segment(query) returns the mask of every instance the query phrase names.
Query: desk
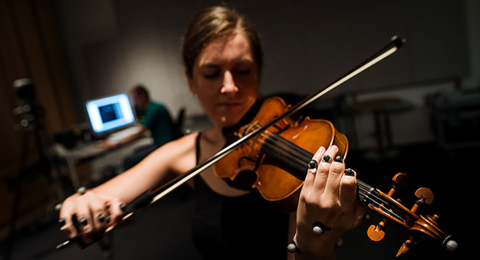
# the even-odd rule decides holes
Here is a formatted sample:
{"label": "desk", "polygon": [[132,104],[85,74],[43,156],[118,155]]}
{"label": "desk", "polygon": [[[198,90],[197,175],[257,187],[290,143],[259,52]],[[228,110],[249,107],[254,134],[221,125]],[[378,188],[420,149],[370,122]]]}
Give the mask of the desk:
{"label": "desk", "polygon": [[75,191],[80,187],[80,183],[78,175],[76,171],[76,166],[81,163],[87,161],[91,161],[91,181],[99,181],[102,176],[102,172],[106,167],[110,167],[116,170],[118,175],[122,170],[123,159],[135,150],[140,147],[153,144],[153,138],[149,137],[145,137],[131,142],[125,145],[112,149],[104,149],[99,147],[97,142],[79,144],[72,149],[68,149],[64,146],[60,144],[53,144],[52,149],[57,157],[58,158],[65,161],[67,168],[69,177]]}

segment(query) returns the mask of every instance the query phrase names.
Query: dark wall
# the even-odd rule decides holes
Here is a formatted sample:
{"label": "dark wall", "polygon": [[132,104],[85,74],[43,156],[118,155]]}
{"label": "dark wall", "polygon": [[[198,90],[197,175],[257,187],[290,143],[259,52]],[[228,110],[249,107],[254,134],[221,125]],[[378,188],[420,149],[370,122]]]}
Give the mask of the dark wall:
{"label": "dark wall", "polygon": [[[260,92],[267,94],[292,91],[301,94],[310,94],[341,75],[387,43],[394,34],[407,38],[407,43],[398,53],[334,91],[329,98],[342,93],[363,93],[367,91],[382,91],[397,87],[407,87],[414,84],[441,80],[448,81],[469,75],[464,9],[463,1],[417,1],[387,2],[378,0],[333,2],[329,1],[226,1],[227,5],[235,8],[257,24],[264,40],[266,65]],[[165,103],[175,112],[181,105],[187,106],[188,113],[202,113],[197,103],[193,101],[187,89],[180,58],[180,39],[192,14],[203,7],[221,3],[220,1],[145,1],[53,1],[56,7],[59,25],[66,48],[70,50],[69,57],[79,99],[87,99],[125,91],[136,82],[143,82],[152,89],[153,96]]]}

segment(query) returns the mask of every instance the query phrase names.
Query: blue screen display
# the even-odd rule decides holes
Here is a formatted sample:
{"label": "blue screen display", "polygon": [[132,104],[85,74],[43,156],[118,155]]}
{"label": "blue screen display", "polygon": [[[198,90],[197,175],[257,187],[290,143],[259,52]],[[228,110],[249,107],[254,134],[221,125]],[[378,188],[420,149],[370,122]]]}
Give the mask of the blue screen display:
{"label": "blue screen display", "polygon": [[109,122],[113,120],[116,120],[123,117],[122,116],[121,107],[119,103],[114,103],[116,104],[111,104],[99,107],[99,111],[101,118],[102,122],[105,123]]}
{"label": "blue screen display", "polygon": [[133,112],[130,102],[126,94],[121,94],[112,96],[93,100],[86,102],[87,112],[94,132],[99,133],[115,129],[133,123],[135,118]]}

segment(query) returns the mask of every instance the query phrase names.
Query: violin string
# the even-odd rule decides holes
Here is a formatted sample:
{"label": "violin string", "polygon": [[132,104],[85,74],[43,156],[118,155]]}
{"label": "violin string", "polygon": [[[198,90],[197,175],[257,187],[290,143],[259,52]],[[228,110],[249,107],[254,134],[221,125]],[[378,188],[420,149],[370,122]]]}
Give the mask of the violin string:
{"label": "violin string", "polygon": [[269,139],[276,144],[277,144],[281,147],[280,148],[286,151],[290,151],[301,159],[305,159],[307,160],[302,160],[305,165],[310,161],[313,156],[314,155],[299,146],[289,141],[282,137],[277,134],[272,133],[267,139]]}
{"label": "violin string", "polygon": [[[274,144],[279,144],[283,143],[283,144],[287,143],[290,144],[289,147],[298,147],[300,146],[298,146],[294,144],[282,137],[275,134],[272,134],[271,137],[276,140],[273,141],[277,142]],[[314,155],[305,150],[300,147],[300,148],[302,152],[302,155],[301,156],[305,159],[300,163],[304,164],[307,164],[313,156]],[[368,191],[373,188],[362,181],[358,180],[358,184],[365,192],[369,192]],[[268,139],[265,141],[269,141],[269,139]]]}
{"label": "violin string", "polygon": [[389,203],[374,193],[371,192],[375,190],[372,186],[371,186],[362,181],[357,179],[357,187],[359,188],[358,192],[363,196],[373,202],[377,203],[378,205],[382,204],[387,205],[389,205]]}
{"label": "violin string", "polygon": [[[275,133],[271,132],[267,130],[261,133],[261,135],[266,138],[265,139],[269,138],[274,139],[275,142],[280,142],[284,145],[298,153],[301,153],[303,157],[304,156],[309,156],[310,158],[314,155],[312,155],[307,151],[303,149],[299,146],[289,141]],[[252,125],[252,127],[254,130],[261,127],[261,125],[257,122]],[[288,151],[288,148],[283,150]]]}
{"label": "violin string", "polygon": [[365,196],[373,202],[377,203],[379,205],[386,205],[396,207],[395,205],[390,205],[392,204],[385,200],[381,196],[376,193],[378,192],[371,192],[376,190],[371,186],[367,184],[360,180],[357,180],[357,185],[359,188],[359,194],[360,192],[362,193],[361,195]]}
{"label": "violin string", "polygon": [[[368,200],[369,203],[373,204],[378,208],[379,208],[384,212],[406,223],[405,218],[406,214],[403,209],[398,208],[395,204],[391,204],[383,199],[380,195],[377,195],[377,193],[374,188],[360,181],[365,186],[361,187],[359,186],[360,188],[359,193],[364,196],[364,199]],[[392,210],[395,209],[399,212],[403,213],[403,217],[401,216],[397,213]],[[390,207],[392,209],[390,209],[386,207]],[[370,187],[366,189],[365,187]]]}
{"label": "violin string", "polygon": [[304,178],[306,175],[308,167],[308,163],[311,159],[313,155],[309,152],[278,135],[274,134],[268,137],[272,139],[270,140],[277,146],[279,146],[288,152],[294,153],[292,154],[300,160],[297,162],[301,175]]}
{"label": "violin string", "polygon": [[280,158],[284,157],[284,160],[289,160],[293,163],[296,164],[301,165],[304,163],[300,159],[293,154],[289,152],[279,148],[276,144],[272,143],[270,140],[266,140],[262,146],[262,149],[265,153],[266,154],[270,156],[274,156]]}
{"label": "violin string", "polygon": [[307,167],[306,163],[297,156],[288,151],[279,148],[278,144],[272,141],[267,138],[263,144],[262,145],[262,150],[268,155],[286,162],[288,161],[290,165],[291,165],[296,169],[300,169],[303,171],[305,168],[305,175]]}
{"label": "violin string", "polygon": [[275,138],[276,134],[272,133],[269,135],[262,135],[265,137],[264,144],[267,144],[267,150],[265,150],[267,154],[272,155],[274,155],[271,153],[278,153],[283,155],[287,155],[290,157],[294,158],[295,162],[300,165],[303,165],[302,154],[299,154],[300,150],[298,149],[291,149],[289,148],[294,148],[287,143]]}
{"label": "violin string", "polygon": [[275,142],[280,142],[284,145],[288,147],[288,149],[294,150],[295,152],[304,158],[306,158],[306,160],[304,160],[308,163],[311,159],[313,156],[313,154],[297,145],[295,143],[291,142],[286,139],[282,137],[277,134],[272,134],[271,138],[274,139]]}
{"label": "violin string", "polygon": [[[267,154],[271,156],[276,153],[275,158],[283,160],[288,160],[296,165],[296,169],[302,171],[308,166],[306,166],[313,156],[313,154],[275,133],[266,134],[262,132],[262,136],[266,138],[262,146],[262,148]],[[371,186],[362,181],[357,179],[357,191],[361,197],[362,196],[365,201],[372,204],[376,207],[381,209],[384,212],[402,221],[406,221],[400,216],[385,206],[391,207],[392,205],[376,194],[375,189]]]}
{"label": "violin string", "polygon": [[[375,195],[371,194],[369,194],[373,187],[367,184],[360,180],[357,181],[357,185],[359,188],[359,193],[362,195],[379,204],[388,204],[388,203],[379,197]],[[289,147],[299,147],[282,137],[277,135],[278,134],[271,134],[272,137],[276,143],[274,144],[290,144]],[[301,160],[303,161],[298,163],[302,164],[306,164],[310,159],[310,158],[314,155],[309,152],[305,150],[301,150],[305,153],[301,153],[305,160]],[[269,140],[268,138],[266,141]]]}
{"label": "violin string", "polygon": [[[384,205],[391,205],[389,203],[375,193],[372,193],[372,190],[376,190],[373,187],[360,180],[357,180],[358,193],[371,203],[375,204],[375,206],[382,208],[382,210],[393,216],[397,217],[399,219],[403,220],[403,218],[391,211],[387,209]],[[273,138],[272,139],[278,144],[291,144],[287,146],[290,148],[297,147],[301,148],[301,153],[304,158],[300,164],[306,164],[310,160],[313,155],[309,152],[296,145],[282,137],[276,134],[272,134]],[[298,151],[300,149],[294,149]]]}

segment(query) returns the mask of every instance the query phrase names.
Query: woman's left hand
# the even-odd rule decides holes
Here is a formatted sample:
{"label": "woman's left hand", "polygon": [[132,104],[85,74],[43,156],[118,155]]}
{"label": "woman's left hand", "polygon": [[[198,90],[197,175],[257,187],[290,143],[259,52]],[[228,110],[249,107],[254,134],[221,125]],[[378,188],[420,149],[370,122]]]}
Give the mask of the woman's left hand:
{"label": "woman's left hand", "polygon": [[[345,173],[345,166],[341,158],[335,156],[339,149],[334,145],[327,150],[323,147],[319,148],[312,159],[318,162],[316,168],[309,169],[300,195],[297,213],[297,217],[296,234],[294,240],[297,246],[297,250],[296,259],[333,259],[335,246],[341,235],[359,225],[366,213],[368,209],[366,205],[356,200],[356,195],[357,181],[354,171]],[[322,234],[315,234],[313,230],[314,226],[323,226]]]}

